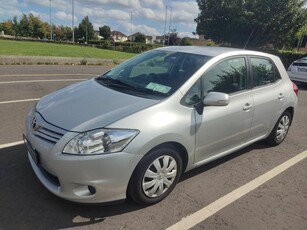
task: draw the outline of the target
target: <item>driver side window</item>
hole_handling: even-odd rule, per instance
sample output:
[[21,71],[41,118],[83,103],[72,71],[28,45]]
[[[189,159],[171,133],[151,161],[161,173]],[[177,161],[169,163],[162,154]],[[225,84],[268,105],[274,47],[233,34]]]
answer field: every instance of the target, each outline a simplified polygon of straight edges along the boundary
[[247,69],[245,59],[244,57],[238,57],[236,58],[228,59],[219,63],[208,71],[203,75],[203,81],[204,95],[212,91],[224,93],[229,94],[241,91],[246,89],[247,85]]
[[[247,89],[247,69],[246,62],[244,57],[240,57],[236,58],[228,59],[219,63],[209,70],[202,75],[202,84],[204,96],[208,93],[213,91],[218,92],[229,94],[241,91]],[[201,99],[201,80],[199,79],[190,89],[182,99],[182,103],[189,106],[197,104]]]

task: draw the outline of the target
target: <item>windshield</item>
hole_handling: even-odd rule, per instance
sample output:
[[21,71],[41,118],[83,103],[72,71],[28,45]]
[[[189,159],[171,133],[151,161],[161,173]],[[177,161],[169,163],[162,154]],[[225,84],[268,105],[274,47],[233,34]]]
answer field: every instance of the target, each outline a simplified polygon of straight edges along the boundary
[[117,66],[102,76],[98,77],[96,80],[108,87],[127,93],[145,97],[166,97],[172,94],[206,62],[212,57],[202,55],[179,52],[174,52],[159,50],[153,50],[137,56]]

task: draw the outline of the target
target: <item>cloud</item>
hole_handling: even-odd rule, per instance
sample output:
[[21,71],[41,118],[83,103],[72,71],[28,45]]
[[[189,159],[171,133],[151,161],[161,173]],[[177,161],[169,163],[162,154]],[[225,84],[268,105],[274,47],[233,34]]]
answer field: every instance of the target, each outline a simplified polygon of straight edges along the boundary
[[147,6],[154,7],[154,9],[158,8],[161,9],[165,7],[164,0],[143,0],[142,3],[143,1],[143,6]]
[[[56,12],[53,16],[55,17],[53,18],[56,18],[63,21],[71,21],[72,19],[72,14],[67,13],[62,11],[60,11]],[[77,17],[75,15],[74,17],[75,21],[77,21]]]
[[[189,33],[185,31],[195,31],[196,25],[194,21],[199,12],[198,6],[195,0],[74,0],[75,20],[75,26],[77,26],[85,16],[89,16],[90,20],[96,29],[104,25],[110,26],[112,30],[119,30],[130,35],[131,12],[132,14],[133,31],[136,32],[138,31],[146,34],[163,34],[166,8],[168,5],[168,13],[166,31],[170,30],[169,29],[170,10],[172,7],[172,18],[171,29],[177,29],[178,32]],[[19,18],[23,13],[34,12],[43,20],[49,23],[49,18],[50,0],[0,0],[0,22],[8,19],[12,20],[15,15]],[[72,0],[51,0],[52,14],[52,20],[54,24],[71,26],[72,10]]]

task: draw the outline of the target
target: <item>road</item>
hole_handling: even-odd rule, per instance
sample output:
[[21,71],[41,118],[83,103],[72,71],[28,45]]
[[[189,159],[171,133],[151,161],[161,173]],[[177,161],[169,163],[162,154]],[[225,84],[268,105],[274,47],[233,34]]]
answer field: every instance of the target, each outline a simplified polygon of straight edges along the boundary
[[[163,201],[155,205],[147,207],[139,206],[128,200],[122,204],[104,205],[82,205],[63,200],[49,193],[40,183],[34,174],[28,161],[25,147],[21,142],[24,129],[24,123],[27,113],[40,97],[50,92],[81,80],[87,79],[100,73],[107,71],[107,67],[83,66],[0,66],[0,113],[1,117],[0,136],[0,229],[62,229],[66,228],[83,229],[166,229],[198,211],[213,204],[225,195],[233,198],[232,192],[259,177],[283,163],[307,150],[307,86],[300,86],[299,99],[299,107],[292,126],[284,143],[276,147],[270,147],[261,142],[255,144],[233,154],[185,174],[172,193]],[[209,214],[207,218],[194,225],[193,229],[307,229],[307,159],[305,158],[292,166],[283,170],[271,179],[224,206],[214,214]]]

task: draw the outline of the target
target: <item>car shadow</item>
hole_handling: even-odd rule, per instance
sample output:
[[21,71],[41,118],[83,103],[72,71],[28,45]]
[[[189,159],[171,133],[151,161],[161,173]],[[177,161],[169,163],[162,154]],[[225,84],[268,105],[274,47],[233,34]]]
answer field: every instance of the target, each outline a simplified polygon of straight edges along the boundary
[[[87,205],[70,202],[57,197],[46,190],[36,177],[31,168],[26,151],[25,145],[18,145],[16,146],[0,149],[0,188],[0,229],[60,229],[72,227],[78,227],[90,225],[105,221],[109,217],[126,213],[144,208],[144,206],[138,205],[129,200],[125,201],[121,204],[103,205]],[[259,142],[230,155],[200,167],[184,174],[180,182],[182,182],[196,175],[209,170],[232,159],[255,149],[269,148],[266,144]]]
[[228,161],[232,160],[233,159],[249,152],[256,149],[267,149],[273,147],[262,141],[258,141],[260,142],[255,143],[240,150],[223,157],[203,165],[203,166],[198,167],[190,171],[189,171],[182,176],[179,183],[184,181],[199,174],[203,173],[210,170],[211,169],[223,164]]
[[307,83],[295,82],[295,83],[299,89],[299,91],[302,90],[303,91],[307,91]]
[[19,145],[17,146],[0,149],[0,189],[0,229],[59,229],[89,225],[102,222],[108,217],[129,212],[143,208],[143,207],[128,200],[120,204],[112,205],[86,205],[70,202],[57,197],[44,188],[36,177],[29,163],[25,145]]

